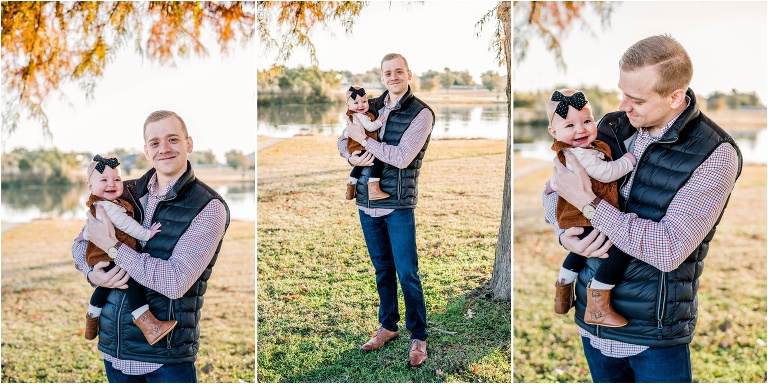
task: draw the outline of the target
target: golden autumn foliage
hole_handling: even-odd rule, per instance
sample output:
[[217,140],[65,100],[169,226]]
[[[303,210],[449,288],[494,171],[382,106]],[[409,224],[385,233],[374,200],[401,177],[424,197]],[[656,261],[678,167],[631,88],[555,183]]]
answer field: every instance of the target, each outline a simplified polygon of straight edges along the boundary
[[316,67],[318,64],[315,47],[310,38],[311,33],[317,26],[328,27],[333,21],[340,21],[346,33],[351,33],[356,18],[368,2],[354,1],[323,1],[319,2],[297,1],[259,1],[257,5],[258,17],[258,29],[263,50],[268,51],[274,49],[278,51],[272,67],[268,72],[270,77],[279,71],[282,66],[289,60],[294,49],[298,47],[306,49],[309,54],[312,65]]
[[3,1],[2,6],[2,60],[4,104],[3,131],[9,134],[15,131],[22,114],[37,120],[46,135],[50,136],[47,119],[42,104],[51,93],[67,82],[76,82],[90,98],[98,81],[119,50],[132,44],[140,55],[164,65],[175,65],[176,58],[186,58],[192,55],[205,55],[209,51],[203,44],[203,30],[214,35],[221,53],[226,53],[235,41],[247,42],[254,36],[254,2],[11,2]]
[[514,47],[515,62],[519,63],[524,60],[531,39],[538,37],[542,39],[548,51],[552,52],[559,67],[565,69],[566,65],[562,57],[562,48],[560,42],[560,37],[575,24],[580,24],[582,28],[590,29],[583,16],[584,12],[590,8],[598,15],[604,27],[608,24],[616,3],[608,2],[563,1],[558,2],[536,1],[514,1],[515,24],[514,31],[515,36]]

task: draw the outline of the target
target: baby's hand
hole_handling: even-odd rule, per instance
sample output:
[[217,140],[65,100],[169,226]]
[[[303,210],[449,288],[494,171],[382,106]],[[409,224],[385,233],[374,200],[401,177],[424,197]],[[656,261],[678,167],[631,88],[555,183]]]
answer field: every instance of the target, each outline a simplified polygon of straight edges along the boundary
[[633,166],[637,164],[637,162],[636,158],[633,154],[628,152],[629,153],[625,153],[622,157],[629,158]]
[[160,232],[161,223],[154,223],[150,228],[150,238],[151,238],[156,234]]
[[550,184],[550,180],[547,180],[546,185],[545,183],[545,187],[544,194],[547,195],[553,193],[554,191],[551,186]]

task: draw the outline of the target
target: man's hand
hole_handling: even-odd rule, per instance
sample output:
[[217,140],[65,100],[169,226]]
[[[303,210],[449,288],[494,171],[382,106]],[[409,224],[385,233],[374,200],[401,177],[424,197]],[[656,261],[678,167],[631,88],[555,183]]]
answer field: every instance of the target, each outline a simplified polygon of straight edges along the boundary
[[560,241],[563,247],[572,252],[587,257],[591,257],[608,258],[607,251],[613,244],[608,240],[604,234],[595,229],[581,240],[577,236],[583,233],[584,227],[573,227],[565,230],[560,236]]
[[366,153],[360,156],[361,151],[353,151],[349,159],[349,163],[355,166],[369,166],[373,165],[374,160],[374,156],[370,152],[366,151]]
[[596,197],[591,188],[591,181],[589,176],[583,167],[576,158],[570,151],[564,151],[566,162],[572,166],[573,172],[560,163],[557,157],[554,158],[555,167],[553,171],[553,176],[550,180],[550,185],[552,189],[558,193],[558,195],[577,208],[580,209],[591,202]]
[[97,212],[104,221],[97,220],[88,210],[87,214],[86,229],[89,241],[104,251],[106,251],[117,243],[114,228],[103,206],[97,205]]
[[102,270],[110,264],[106,261],[101,261],[94,265],[94,270],[88,273],[88,278],[91,283],[98,286],[109,288],[113,288],[124,289],[128,288],[127,282],[130,277],[124,270],[117,266],[106,272]]
[[[355,123],[351,123],[351,122],[347,124],[347,130],[348,138],[360,143],[367,137],[365,131],[363,127],[358,120],[355,120]],[[356,119],[356,117],[352,118]]]

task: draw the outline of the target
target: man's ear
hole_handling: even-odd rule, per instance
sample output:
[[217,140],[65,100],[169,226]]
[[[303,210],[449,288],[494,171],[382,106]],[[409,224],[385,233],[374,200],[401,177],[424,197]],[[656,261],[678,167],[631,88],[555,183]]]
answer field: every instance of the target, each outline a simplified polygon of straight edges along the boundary
[[191,136],[189,136],[186,138],[187,148],[187,153],[192,153],[193,149],[193,140]]
[[686,97],[685,92],[679,89],[676,89],[670,96],[670,106],[672,109],[676,109],[680,107],[681,105],[685,105],[686,104],[685,95]]

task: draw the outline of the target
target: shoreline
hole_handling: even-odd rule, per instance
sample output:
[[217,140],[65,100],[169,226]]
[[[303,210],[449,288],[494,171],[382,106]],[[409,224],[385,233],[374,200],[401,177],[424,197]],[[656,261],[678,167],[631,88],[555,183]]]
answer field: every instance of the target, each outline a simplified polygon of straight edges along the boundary
[[[84,220],[69,219],[57,218],[36,218],[32,220],[25,222],[12,221],[8,221],[4,220],[0,221],[0,233],[4,234],[5,233],[15,228],[28,225],[34,222],[47,221],[54,221],[62,223],[85,222]],[[251,221],[249,220],[231,219],[230,222],[255,223],[255,220]]]

